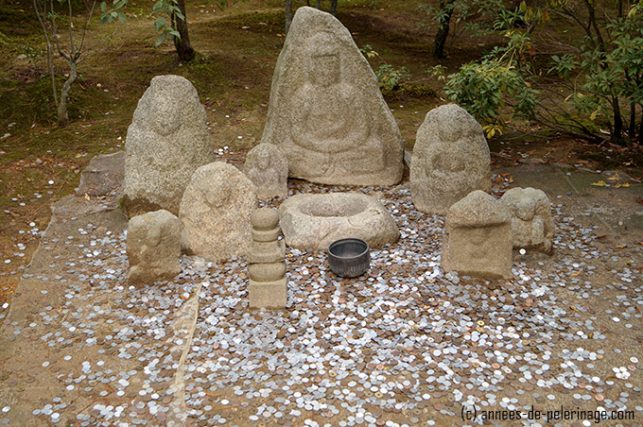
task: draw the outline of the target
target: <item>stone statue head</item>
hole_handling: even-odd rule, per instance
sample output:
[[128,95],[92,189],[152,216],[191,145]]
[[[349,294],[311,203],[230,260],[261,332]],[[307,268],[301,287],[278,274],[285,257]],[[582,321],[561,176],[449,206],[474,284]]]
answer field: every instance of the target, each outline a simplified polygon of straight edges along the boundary
[[464,158],[461,156],[455,156],[451,153],[446,152],[442,151],[439,151],[433,155],[432,160],[432,170],[442,171],[446,173],[449,172],[462,172],[465,170],[466,166]]
[[229,203],[232,196],[231,194],[223,190],[222,186],[216,186],[206,185],[206,181],[203,180],[199,182],[199,188],[203,202],[208,206],[212,208],[220,208],[224,206]]
[[438,135],[441,141],[452,142],[465,138],[471,135],[475,135],[479,128],[479,125],[472,116],[470,116],[464,109],[457,109],[452,111],[451,115],[447,118],[450,120],[438,120],[437,124],[438,130]]
[[266,149],[262,149],[264,150],[260,150],[257,152],[256,163],[256,167],[260,170],[266,170],[270,167],[271,153]]
[[317,86],[326,87],[330,86],[339,82],[340,78],[340,56],[338,43],[334,36],[329,33],[323,32],[317,34],[308,41],[308,51],[311,52],[308,66],[308,70],[310,81]]
[[170,84],[162,79],[154,78],[141,101],[147,104],[146,108],[138,109],[144,113],[143,122],[148,123],[152,131],[163,136],[167,136],[173,134],[178,131],[184,119],[184,110],[185,105],[181,105],[181,100],[177,94],[177,86],[181,89],[181,84]]
[[508,205],[514,216],[524,221],[531,221],[534,217],[547,215],[550,210],[550,202],[546,195],[543,191],[529,187],[524,189],[518,187],[509,190],[503,197],[503,201]]

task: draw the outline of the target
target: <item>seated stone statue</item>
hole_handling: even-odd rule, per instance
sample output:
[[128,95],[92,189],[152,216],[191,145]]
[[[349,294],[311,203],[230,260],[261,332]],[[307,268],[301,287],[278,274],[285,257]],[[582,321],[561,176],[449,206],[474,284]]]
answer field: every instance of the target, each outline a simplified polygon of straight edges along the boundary
[[282,199],[287,197],[288,191],[287,183],[288,171],[288,166],[287,159],[276,145],[270,144],[259,144],[248,152],[244,166],[244,171],[247,177],[255,184],[257,191],[257,197],[262,200],[267,200],[277,197]]
[[542,190],[536,189],[529,187],[525,189],[518,187],[511,189],[504,194],[501,200],[510,209],[512,216],[512,224],[513,246],[516,248],[531,248],[551,255],[552,250],[554,230],[554,224],[551,211],[551,203],[548,197]]
[[[333,37],[326,33],[320,33],[310,41],[313,52],[309,59],[308,78],[305,84],[298,89],[292,101],[293,123],[290,134],[294,145],[291,149],[315,157],[319,161],[311,164],[306,163],[307,173],[321,175],[332,172],[328,169],[338,168],[337,173],[348,174],[354,171],[367,172],[375,172],[384,169],[383,149],[381,141],[371,135],[371,125],[364,108],[366,102],[360,92],[349,82],[342,81],[340,73],[340,55]],[[369,161],[361,161],[368,155]]]
[[430,111],[418,131],[410,169],[410,184],[414,204],[418,210],[429,213],[445,214],[449,207],[475,190],[487,190],[491,189],[490,168],[490,152],[481,127],[471,115],[455,104],[442,105]]
[[388,185],[397,183],[401,179],[403,144],[397,125],[379,90],[375,76],[346,29],[331,15],[303,6],[297,12],[278,62],[273,81],[268,116],[261,143],[277,144],[288,158],[289,176],[326,184],[351,185]]

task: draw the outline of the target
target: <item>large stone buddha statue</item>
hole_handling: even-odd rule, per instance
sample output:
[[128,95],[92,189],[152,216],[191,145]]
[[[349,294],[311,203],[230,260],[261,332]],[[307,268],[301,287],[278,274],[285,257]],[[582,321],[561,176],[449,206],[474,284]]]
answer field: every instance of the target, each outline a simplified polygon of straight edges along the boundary
[[272,88],[268,117],[262,142],[278,144],[288,159],[290,176],[327,184],[366,185],[383,185],[396,184],[402,177],[402,141],[396,124],[380,93],[375,76],[346,29],[331,14],[305,7],[298,10],[276,67]]

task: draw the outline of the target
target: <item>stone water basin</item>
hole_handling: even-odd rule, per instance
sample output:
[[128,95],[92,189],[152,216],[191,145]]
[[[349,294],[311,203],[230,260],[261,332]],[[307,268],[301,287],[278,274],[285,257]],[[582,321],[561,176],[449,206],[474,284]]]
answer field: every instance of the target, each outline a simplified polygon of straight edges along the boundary
[[312,252],[319,251],[326,251],[332,242],[346,238],[358,238],[366,241],[371,248],[377,248],[389,243],[395,243],[399,238],[399,231],[394,220],[385,207],[374,197],[355,192],[340,192],[324,194],[300,194],[289,198],[283,202],[279,210],[280,222],[286,244],[291,247]]

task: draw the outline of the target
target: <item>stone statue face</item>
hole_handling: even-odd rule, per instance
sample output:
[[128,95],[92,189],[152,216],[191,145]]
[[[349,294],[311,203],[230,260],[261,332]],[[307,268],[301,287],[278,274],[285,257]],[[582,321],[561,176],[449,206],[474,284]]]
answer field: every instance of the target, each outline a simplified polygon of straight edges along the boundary
[[463,131],[462,127],[458,126],[453,126],[439,121],[438,126],[438,132],[440,140],[444,142],[454,142],[466,136],[464,131]]
[[[452,188],[454,182],[469,183],[471,177],[467,169],[467,156],[458,151],[453,150],[453,146],[461,144],[466,144],[465,140],[450,142],[448,146],[441,144],[437,144],[426,160],[427,165],[425,170],[432,182],[432,184],[435,188],[446,192]],[[465,154],[467,149],[463,147]]]
[[432,158],[432,165],[434,170],[441,171],[445,173],[454,172],[461,172],[465,170],[465,162],[463,158],[454,156],[448,153],[438,152]]
[[514,211],[515,215],[519,218],[524,221],[531,221],[534,217],[536,213],[535,210],[535,203],[527,200],[522,200],[516,207]]
[[437,121],[438,136],[442,142],[454,142],[463,139],[467,139],[476,136],[476,130],[479,126],[473,117],[467,114],[465,110],[459,109],[447,120],[441,120]]
[[340,65],[339,56],[336,54],[330,54],[326,55],[319,55],[311,57],[311,65],[309,69],[309,78],[314,85],[322,87],[327,87],[339,83],[340,79]]
[[487,226],[483,227],[464,227],[460,229],[461,237],[467,242],[465,252],[463,253],[463,257],[478,261],[483,260],[490,254],[494,252],[493,241],[492,236],[495,229],[493,226]]
[[308,40],[306,48],[307,52],[310,52],[307,63],[308,80],[314,85],[318,87],[327,87],[336,84],[340,82],[340,47],[336,38],[333,34],[321,31]]
[[182,114],[176,102],[166,96],[161,88],[155,88],[153,95],[151,98],[151,104],[148,115],[148,120],[151,124],[152,129],[157,133],[164,136],[167,136],[177,132],[181,124]]
[[270,153],[269,153],[265,151],[261,151],[258,153],[257,160],[256,164],[259,170],[266,170],[269,168],[270,164]]
[[509,205],[513,215],[519,219],[525,221],[530,221],[539,216],[546,215],[549,211],[549,206],[548,199],[537,192],[529,191],[531,189],[523,189],[519,191],[512,190],[508,197]]
[[200,188],[202,195],[203,200],[212,208],[220,208],[227,204],[231,198],[231,195],[217,187],[213,188]]

